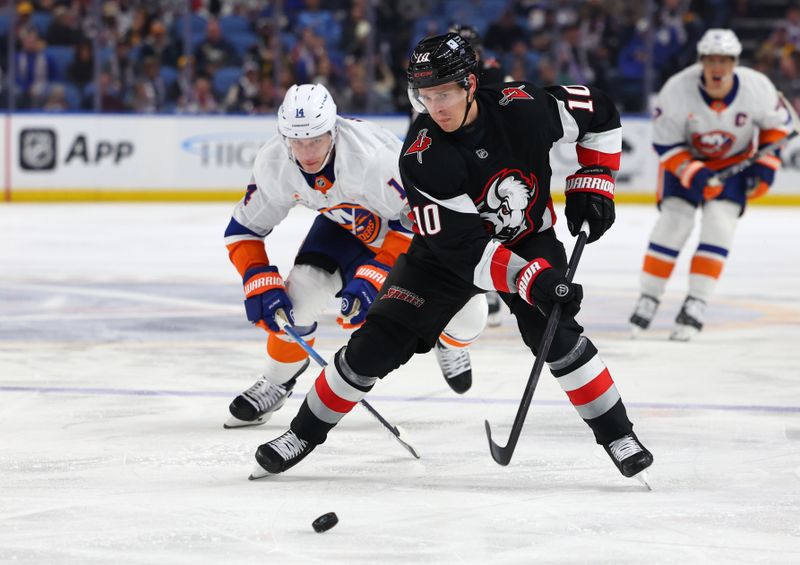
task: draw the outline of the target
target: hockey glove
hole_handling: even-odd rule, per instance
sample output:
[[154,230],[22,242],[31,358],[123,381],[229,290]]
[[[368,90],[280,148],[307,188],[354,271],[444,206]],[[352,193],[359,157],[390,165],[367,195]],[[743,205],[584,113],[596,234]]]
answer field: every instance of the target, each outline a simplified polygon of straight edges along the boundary
[[283,280],[275,266],[253,267],[246,271],[243,278],[244,282],[245,304],[246,314],[249,321],[268,331],[278,333],[282,330],[275,321],[275,316],[281,309],[289,323],[294,325],[293,306],[286,292]]
[[754,199],[764,195],[769,189],[774,181],[776,171],[772,167],[757,161],[742,172],[745,178],[746,195],[748,199]]
[[591,243],[599,239],[613,224],[615,220],[614,190],[615,184],[611,171],[607,167],[599,166],[582,167],[574,174],[567,177],[565,190],[566,196],[565,214],[570,232],[573,236],[577,236],[584,221],[588,222],[590,229],[587,243]]
[[555,269],[542,257],[529,262],[526,266],[521,269],[516,282],[519,294],[525,301],[539,309],[544,315],[548,315],[554,303],[559,303],[563,304],[565,315],[575,316],[580,309],[583,294],[581,285],[573,283],[567,281],[564,275]]
[[372,260],[363,264],[357,269],[354,277],[341,292],[341,316],[337,318],[337,322],[346,330],[360,326],[365,320],[367,312],[374,301],[388,274],[390,267],[378,261]]
[[681,185],[689,191],[690,199],[695,202],[701,202],[704,200],[712,200],[718,196],[724,188],[724,184],[717,181],[714,177],[716,173],[707,167],[700,161],[689,161],[679,169]]

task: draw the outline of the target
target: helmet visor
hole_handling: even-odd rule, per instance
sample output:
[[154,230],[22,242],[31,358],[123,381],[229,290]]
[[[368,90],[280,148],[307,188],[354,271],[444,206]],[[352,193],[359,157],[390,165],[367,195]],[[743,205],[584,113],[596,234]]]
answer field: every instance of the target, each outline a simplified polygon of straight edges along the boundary
[[408,88],[408,95],[414,109],[421,113],[433,113],[444,110],[449,111],[459,104],[464,103],[466,99],[465,90],[457,82],[452,82],[444,85],[426,88]]

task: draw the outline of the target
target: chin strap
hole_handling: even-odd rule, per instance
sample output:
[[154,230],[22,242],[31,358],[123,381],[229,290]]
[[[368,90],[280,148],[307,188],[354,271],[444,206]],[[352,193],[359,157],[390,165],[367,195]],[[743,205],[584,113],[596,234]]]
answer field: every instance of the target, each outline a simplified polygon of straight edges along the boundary
[[464,126],[470,110],[471,106],[474,101],[474,95],[471,101],[469,95],[469,90],[470,86],[468,82],[465,89],[466,91],[466,107],[464,116],[460,125],[458,129],[460,129]]

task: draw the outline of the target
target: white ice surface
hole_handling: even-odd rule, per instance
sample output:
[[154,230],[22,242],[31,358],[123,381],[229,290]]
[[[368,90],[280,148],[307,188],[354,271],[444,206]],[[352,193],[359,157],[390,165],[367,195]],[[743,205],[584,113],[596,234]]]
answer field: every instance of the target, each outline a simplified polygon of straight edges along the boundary
[[[512,464],[501,468],[490,459],[483,421],[489,419],[499,443],[506,439],[532,362],[511,321],[486,331],[472,351],[476,384],[461,398],[448,390],[431,355],[419,356],[377,385],[368,398],[387,418],[407,428],[423,458],[410,458],[363,410],[355,409],[305,462],[281,476],[248,482],[255,447],[285,431],[316,371],[303,376],[293,399],[263,427],[224,431],[229,400],[250,384],[261,363],[264,333],[245,322],[239,279],[228,262],[221,238],[231,205],[107,205],[0,205],[0,563],[150,564],[215,563],[800,563],[800,209],[754,208],[744,217],[702,334],[692,343],[673,343],[665,339],[686,289],[688,253],[683,254],[652,331],[636,342],[628,339],[627,318],[637,295],[638,273],[655,212],[651,207],[619,207],[617,224],[599,243],[588,246],[577,276],[587,292],[581,319],[612,372],[640,436],[654,453],[650,493],[619,475],[545,369]],[[270,256],[286,271],[312,215],[297,212],[268,239]],[[330,311],[322,321],[318,349],[328,358],[344,341]],[[334,510],[341,522],[326,534],[313,533],[312,519]]]

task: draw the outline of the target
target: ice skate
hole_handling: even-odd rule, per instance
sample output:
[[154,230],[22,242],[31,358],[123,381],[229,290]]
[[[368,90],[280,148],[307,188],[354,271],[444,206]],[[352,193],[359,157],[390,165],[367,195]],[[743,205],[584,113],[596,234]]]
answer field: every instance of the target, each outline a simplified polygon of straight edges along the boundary
[[706,304],[703,300],[688,296],[685,301],[676,319],[676,324],[670,336],[670,340],[679,341],[688,341],[700,332],[703,326],[703,321]]
[[624,476],[629,478],[634,477],[645,486],[650,489],[647,479],[646,469],[653,463],[653,456],[639,441],[635,434],[633,432],[602,446],[606,451],[618,469]]
[[634,311],[630,318],[630,322],[632,326],[632,332],[634,338],[642,331],[648,329],[655,315],[660,303],[658,299],[649,295],[642,294],[639,298]]
[[235,398],[228,408],[232,416],[225,422],[223,427],[227,429],[265,424],[271,417],[273,413],[280,409],[291,395],[297,378],[311,363],[307,358],[305,362],[290,380],[280,385],[273,384],[263,375],[247,390]]
[[446,347],[441,341],[437,341],[436,346],[434,347],[437,359],[443,375],[450,388],[459,394],[463,394],[470,389],[472,382],[471,362],[468,350],[465,348],[454,348]]
[[255,480],[271,475],[279,474],[297,464],[311,452],[316,446],[298,437],[293,431],[289,430],[277,438],[258,447],[255,456],[257,464],[248,479]]
[[502,302],[497,292],[487,292],[486,297],[488,305],[488,325],[491,327],[496,327],[501,325],[503,316],[502,307]]

